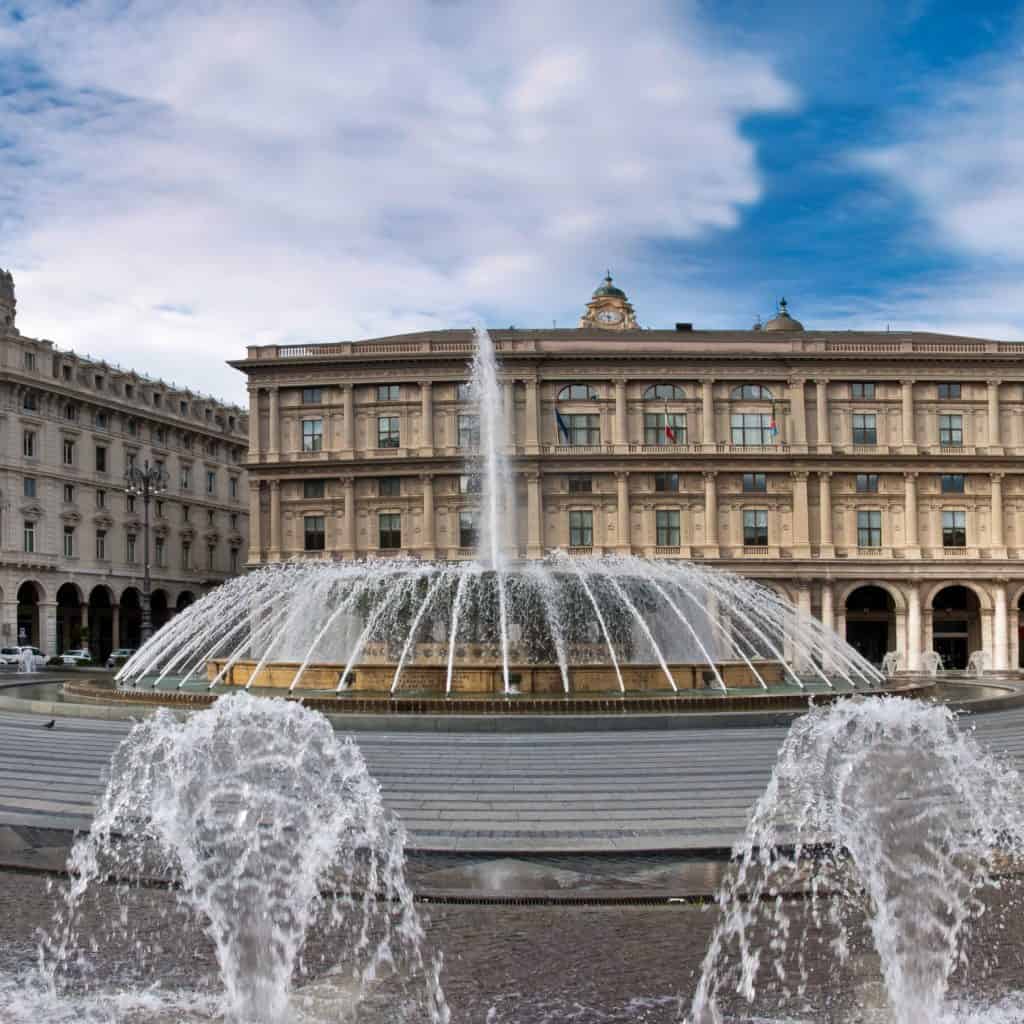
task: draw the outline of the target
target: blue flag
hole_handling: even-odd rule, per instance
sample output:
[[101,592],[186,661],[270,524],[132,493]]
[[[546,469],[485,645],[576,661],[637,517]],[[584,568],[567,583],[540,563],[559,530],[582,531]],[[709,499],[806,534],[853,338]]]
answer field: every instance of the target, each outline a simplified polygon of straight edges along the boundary
[[569,425],[556,406],[555,411],[556,420],[559,433],[564,440],[566,444],[570,443],[571,435]]

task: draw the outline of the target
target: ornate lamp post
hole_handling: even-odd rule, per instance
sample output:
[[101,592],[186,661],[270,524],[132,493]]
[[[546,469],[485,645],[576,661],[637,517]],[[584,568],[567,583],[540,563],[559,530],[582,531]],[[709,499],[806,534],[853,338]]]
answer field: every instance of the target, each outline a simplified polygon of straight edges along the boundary
[[141,640],[144,644],[152,635],[150,559],[149,534],[150,530],[149,515],[150,500],[167,491],[168,473],[162,464],[152,465],[146,460],[142,469],[134,464],[129,465],[125,473],[125,492],[134,497],[141,497],[144,505],[144,571],[142,605]]

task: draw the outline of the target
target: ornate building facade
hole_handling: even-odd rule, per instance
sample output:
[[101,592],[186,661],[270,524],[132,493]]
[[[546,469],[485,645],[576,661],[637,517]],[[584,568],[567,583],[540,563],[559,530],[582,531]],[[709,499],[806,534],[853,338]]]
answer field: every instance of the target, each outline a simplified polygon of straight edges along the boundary
[[15,325],[14,283],[10,274],[0,272],[0,608],[0,644],[32,644],[50,655],[85,645],[99,658],[118,646],[134,647],[140,643],[144,557],[142,500],[125,494],[124,474],[128,464],[162,464],[168,473],[168,490],[150,505],[152,602],[154,627],[244,566],[248,529],[246,454],[248,427],[246,411],[128,370],[57,348],[51,341],[21,336]]
[[[510,425],[506,445],[517,479],[518,555],[535,559],[556,548],[581,554],[628,553],[658,558],[700,560],[758,579],[837,630],[874,662],[896,650],[904,668],[919,669],[923,652],[937,650],[949,668],[964,667],[976,650],[994,670],[1019,666],[1024,656],[1019,637],[1024,602],[1024,343],[913,332],[822,332],[804,329],[782,302],[774,319],[745,331],[640,330],[625,294],[609,278],[596,291],[577,329],[493,331]],[[469,331],[452,330],[322,345],[252,347],[236,365],[249,381],[250,565],[297,557],[359,558],[400,554],[421,558],[464,559],[475,553],[477,497],[464,461],[474,453],[477,426],[465,382],[474,344]]]

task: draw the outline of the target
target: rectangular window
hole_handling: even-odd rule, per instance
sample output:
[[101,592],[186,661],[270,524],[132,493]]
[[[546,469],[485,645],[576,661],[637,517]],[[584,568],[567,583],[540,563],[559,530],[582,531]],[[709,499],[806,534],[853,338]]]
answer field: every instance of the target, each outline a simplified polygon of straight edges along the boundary
[[96,530],[96,560],[106,560],[106,530]]
[[855,485],[857,493],[874,493],[879,491],[878,473],[862,473],[856,475]]
[[[63,489],[63,498],[64,502],[70,504],[75,502],[75,487],[71,484],[64,484]],[[132,511],[131,507],[128,511]],[[129,498],[130,502],[133,499]]]
[[943,510],[942,515],[943,539],[943,546],[949,548],[966,547],[966,512],[961,510]]
[[478,448],[480,443],[480,421],[478,415],[470,414],[459,414],[457,422],[457,447],[462,448]]
[[215,510],[209,509],[207,512],[207,523],[209,527],[213,527],[215,524]]
[[137,453],[133,451],[126,452],[126,469],[133,469],[136,467],[137,459]]
[[23,409],[26,411],[37,411],[38,407],[37,397],[34,392],[26,392],[23,397]]
[[325,495],[325,480],[303,480],[303,497],[306,499],[322,499]]
[[772,432],[772,415],[767,413],[733,413],[731,417],[731,444],[739,446],[766,446],[774,443],[775,439]]
[[[72,367],[66,364],[61,366],[62,376],[65,381],[71,381],[72,377]],[[126,389],[126,396],[131,398],[134,389],[129,385]]]
[[26,370],[34,370],[36,365],[35,353],[26,350],[23,355],[23,365]]
[[965,489],[965,476],[962,474],[943,474],[941,477],[941,493],[964,493]]
[[162,405],[162,395],[158,393],[154,393],[152,396],[152,402],[155,408],[160,408]]
[[852,417],[852,427],[853,443],[863,445],[874,445],[878,443],[877,438],[876,415],[872,414],[854,413]]
[[207,567],[208,571],[216,571],[216,547],[213,545],[208,545],[207,551],[208,549]]
[[134,495],[126,495],[126,513],[134,513],[136,508],[136,500]]
[[23,481],[23,495],[27,498],[35,498],[37,491],[37,483],[36,478],[29,477],[25,477]]
[[568,475],[568,493],[573,494],[588,494],[592,492],[592,479],[590,475],[574,474]]
[[96,507],[101,509],[106,507],[106,491],[102,489],[96,489]]
[[747,493],[767,492],[767,481],[765,473],[744,473],[742,479],[742,490]]
[[191,474],[191,466],[185,465],[181,467],[180,474],[180,489],[184,491],[191,490],[192,483]]
[[187,504],[182,504],[181,508],[182,512],[182,521],[186,523],[190,521],[190,506]]
[[35,553],[36,525],[33,521],[24,521],[23,528],[23,544],[25,553]]
[[155,561],[158,567],[166,567],[166,540],[162,537],[156,537],[154,543],[154,555]]
[[958,447],[963,445],[963,439],[962,416],[958,414],[941,414],[939,418],[939,442],[941,447]]
[[320,419],[306,419],[302,421],[302,450],[305,452],[317,452],[322,450],[323,432],[323,421]]
[[302,389],[302,404],[322,404],[322,389],[318,387],[310,387]]
[[656,542],[659,547],[678,547],[680,543],[680,515],[678,510],[656,510]]
[[95,425],[98,429],[105,430],[109,430],[109,414],[105,411],[96,411],[95,418]]
[[75,443],[73,440],[65,438],[63,442],[63,464],[70,466],[74,465],[75,447]]
[[600,429],[600,414],[569,414],[561,417],[565,424],[565,430],[559,429],[559,441],[563,444],[575,446],[596,446],[601,444]]
[[78,417],[78,411],[76,406],[71,403],[66,403],[64,407],[64,418],[70,421],[76,421]]
[[229,478],[229,497],[235,500],[238,496],[238,478],[233,476]]
[[184,416],[188,416],[188,403],[184,400],[179,400],[179,411],[180,415]]
[[460,511],[459,516],[459,547],[464,548],[476,548],[479,540],[478,519],[478,513],[474,511]]
[[212,470],[208,470],[206,474],[206,493],[213,496],[216,492],[216,471]]
[[872,548],[881,546],[881,510],[857,510],[857,540],[858,546]]
[[456,386],[456,400],[462,402],[473,401],[472,389],[472,385],[468,382],[459,382]]
[[961,399],[962,394],[960,383],[940,383],[937,387],[937,396],[939,400]]
[[191,570],[191,543],[186,541],[182,545],[182,570]]
[[128,419],[125,424],[128,435],[135,436],[138,434],[138,422],[133,419]]
[[377,401],[398,401],[400,398],[400,386],[396,384],[377,385]]
[[644,413],[644,444],[648,446],[659,446],[681,444],[685,444],[687,439],[686,413],[671,413],[667,414],[663,413]]
[[670,472],[654,473],[654,488],[656,492],[667,493],[675,493],[679,491],[679,474]]
[[477,494],[481,492],[482,482],[480,476],[475,474],[464,474],[459,476],[459,493],[464,494]]
[[34,431],[28,430],[23,431],[23,456],[28,457],[35,457],[35,444],[36,436]]
[[851,399],[875,400],[876,396],[876,384],[873,382],[851,382],[850,387],[850,395]]
[[75,555],[75,547],[74,543],[75,535],[75,527],[66,525],[63,529],[63,553],[65,558],[73,558]]
[[378,479],[378,497],[399,497],[401,494],[401,477],[387,477]]
[[764,547],[768,545],[768,510],[743,510],[743,523],[744,545],[752,547]]
[[233,512],[230,516],[230,527],[233,531],[237,530],[238,526],[238,514]]
[[569,514],[570,538],[569,542],[571,547],[593,547],[593,510],[572,510]]
[[378,448],[398,448],[400,444],[400,418],[395,416],[380,416],[378,420]]
[[155,513],[157,518],[164,518],[164,502],[161,500],[156,500],[155,503]]
[[97,473],[106,473],[108,469],[107,448],[104,446],[96,446],[95,451],[95,467]]
[[126,562],[133,564],[136,562],[136,536],[133,532],[126,535]]
[[104,377],[101,375],[94,375],[94,385],[97,390],[103,390],[104,386]]
[[379,515],[379,548],[383,550],[396,550],[401,548],[402,541],[401,526],[401,515],[396,513],[385,513]]
[[230,550],[230,575],[238,575],[238,560],[239,552],[238,548],[232,547]]

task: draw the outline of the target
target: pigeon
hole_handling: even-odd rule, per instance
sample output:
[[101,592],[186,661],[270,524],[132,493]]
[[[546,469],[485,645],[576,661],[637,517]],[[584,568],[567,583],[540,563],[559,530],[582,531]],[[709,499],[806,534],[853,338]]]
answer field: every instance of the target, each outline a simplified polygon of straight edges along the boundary
[[53,729],[56,723],[54,718],[43,724],[43,728],[48,729]]

